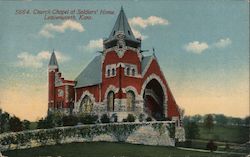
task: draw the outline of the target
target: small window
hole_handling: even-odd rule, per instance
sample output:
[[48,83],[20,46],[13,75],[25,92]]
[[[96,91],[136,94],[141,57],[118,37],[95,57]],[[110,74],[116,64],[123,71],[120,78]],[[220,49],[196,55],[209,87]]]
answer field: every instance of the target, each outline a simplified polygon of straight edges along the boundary
[[135,76],[135,69],[133,67],[132,72],[132,76]]
[[130,75],[130,70],[129,66],[126,70],[126,74],[129,75]]
[[128,29],[128,34],[131,35],[129,30]]
[[107,76],[110,76],[110,69],[108,69],[107,74]]
[[115,69],[113,67],[112,72],[113,77],[115,74]]
[[113,35],[114,36],[116,32],[114,30]]

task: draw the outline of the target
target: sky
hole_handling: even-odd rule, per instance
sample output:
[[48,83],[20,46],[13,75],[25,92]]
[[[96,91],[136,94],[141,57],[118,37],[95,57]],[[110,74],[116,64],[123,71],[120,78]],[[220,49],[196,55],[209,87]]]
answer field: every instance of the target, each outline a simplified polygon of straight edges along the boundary
[[[156,56],[163,72],[179,106],[184,109],[186,115],[217,113],[229,116],[242,117],[249,115],[249,0],[190,0],[186,1],[182,0],[151,1],[147,0],[113,1],[109,0],[101,1],[83,1],[79,0],[73,1],[53,1],[17,0],[15,1],[0,1],[0,108],[23,119],[37,120],[46,115],[48,94],[47,83],[47,67],[50,55],[54,48],[59,63],[59,67],[65,79],[70,79],[74,80],[84,67],[97,55],[96,50],[102,50],[102,39],[107,38],[112,29],[121,7],[123,7],[135,36],[142,38],[142,49],[151,50],[144,55],[151,55],[154,46]],[[69,11],[70,15],[75,15],[76,19],[60,20],[48,20],[47,16],[57,16],[57,10]],[[79,19],[78,9],[85,11],[84,18]],[[44,15],[50,9],[50,14]]]

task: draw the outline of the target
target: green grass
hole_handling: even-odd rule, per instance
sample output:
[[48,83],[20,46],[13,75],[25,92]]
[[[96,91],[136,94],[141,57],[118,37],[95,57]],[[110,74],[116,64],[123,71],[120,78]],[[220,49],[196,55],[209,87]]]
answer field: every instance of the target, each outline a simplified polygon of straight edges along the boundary
[[[47,156],[54,157],[59,157],[57,156],[64,157],[230,157],[229,154],[221,154],[201,152],[191,151],[185,150],[181,150],[174,147],[154,146],[137,145],[121,143],[96,142],[95,142],[91,143],[77,143],[49,146],[39,147],[30,149],[22,150],[18,150],[3,152],[3,154],[9,157],[49,157]],[[237,155],[231,155],[233,157],[237,157]]]
[[248,137],[249,132],[249,128],[241,126],[225,126],[215,125],[213,129],[210,131],[202,125],[199,125],[200,133],[199,131],[200,135],[201,136],[197,139],[209,140],[222,141],[226,142],[243,143],[247,142],[249,139],[249,135]]

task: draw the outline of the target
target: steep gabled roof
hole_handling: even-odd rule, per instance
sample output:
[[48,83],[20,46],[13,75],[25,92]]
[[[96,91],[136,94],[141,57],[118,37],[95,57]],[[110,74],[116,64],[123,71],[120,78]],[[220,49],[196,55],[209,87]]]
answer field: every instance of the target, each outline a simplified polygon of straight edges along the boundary
[[54,52],[53,50],[49,63],[49,66],[58,66],[58,64],[55,53]]
[[130,39],[136,41],[136,40],[132,31],[129,24],[126,16],[122,7],[121,8],[121,9],[114,26],[110,34],[109,39],[113,39],[115,36],[117,32],[123,32],[125,36],[125,38]]
[[141,64],[142,72],[142,74],[149,63],[150,65],[151,58],[155,57],[152,55],[150,56],[144,56],[142,59]]
[[102,81],[101,71],[102,57],[101,55],[97,56],[96,56],[86,67],[77,77],[75,80],[76,82],[75,88],[90,86],[100,84]]

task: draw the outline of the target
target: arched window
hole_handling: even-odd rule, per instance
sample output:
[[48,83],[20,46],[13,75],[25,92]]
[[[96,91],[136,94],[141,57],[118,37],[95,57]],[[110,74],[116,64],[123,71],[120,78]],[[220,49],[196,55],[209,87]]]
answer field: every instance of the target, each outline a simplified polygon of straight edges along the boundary
[[129,75],[130,75],[130,70],[129,66],[126,70],[126,74]]
[[109,78],[110,74],[110,69],[108,69],[107,71],[107,75]]
[[126,93],[127,99],[127,111],[134,111],[135,105],[135,95],[133,91],[129,91]]
[[86,95],[82,100],[81,102],[79,111],[81,112],[88,113],[92,112],[93,107],[93,103],[90,98],[90,97]]
[[135,76],[135,69],[133,67],[132,72],[132,76]]
[[107,96],[107,110],[110,111],[114,111],[114,105],[115,95],[113,91],[110,91]]
[[112,76],[116,75],[115,74],[115,69],[113,67],[112,72]]

